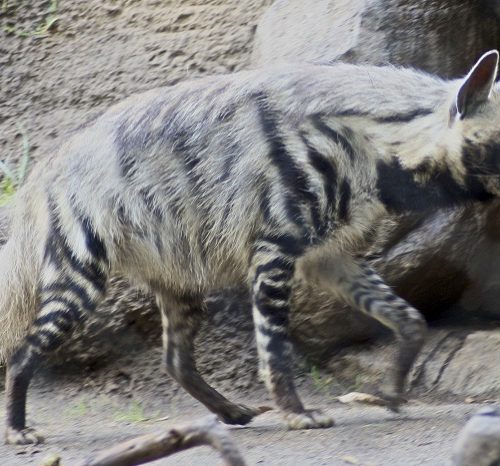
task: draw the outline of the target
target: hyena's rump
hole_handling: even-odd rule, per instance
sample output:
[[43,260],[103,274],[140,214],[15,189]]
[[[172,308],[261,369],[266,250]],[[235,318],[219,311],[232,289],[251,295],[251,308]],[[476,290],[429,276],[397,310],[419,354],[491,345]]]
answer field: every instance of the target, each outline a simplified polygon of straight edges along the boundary
[[[267,386],[291,428],[331,427],[333,420],[319,411],[305,409],[294,387],[290,361],[291,346],[288,335],[290,293],[297,264],[308,257],[306,274],[325,286],[336,288],[350,303],[395,331],[400,343],[391,383],[385,395],[391,408],[396,410],[402,399],[405,377],[423,341],[426,326],[421,314],[392,292],[374,270],[353,255],[358,243],[386,212],[418,211],[469,202],[489,200],[500,192],[491,171],[496,167],[499,105],[497,93],[491,94],[498,61],[497,51],[483,56],[464,81],[446,82],[406,69],[346,66],[285,66],[215,78],[205,78],[135,96],[115,106],[90,125],[73,135],[53,158],[35,169],[17,197],[15,216],[28,225],[22,230],[35,246],[22,271],[12,268],[12,263],[2,263],[4,276],[35,285],[32,295],[37,308],[24,320],[29,328],[24,338],[10,342],[7,376],[7,441],[15,443],[37,442],[38,436],[25,427],[25,403],[29,381],[38,361],[61,344],[64,338],[104,298],[110,274],[121,274],[155,294],[162,318],[164,355],[167,371],[189,392],[227,423],[246,424],[262,410],[231,403],[205,383],[197,371],[193,354],[193,341],[199,324],[203,296],[212,289],[246,283],[251,292],[260,369]],[[0,305],[4,310],[18,289],[3,288]],[[18,253],[26,241],[12,234],[7,246]]]

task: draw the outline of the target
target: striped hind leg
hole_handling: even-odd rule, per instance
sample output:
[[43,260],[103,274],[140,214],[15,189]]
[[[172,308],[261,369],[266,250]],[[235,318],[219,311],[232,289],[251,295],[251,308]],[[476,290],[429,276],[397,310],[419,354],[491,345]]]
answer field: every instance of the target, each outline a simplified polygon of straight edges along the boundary
[[267,408],[254,408],[239,404],[232,403],[209,385],[199,373],[196,367],[194,355],[194,343],[203,313],[203,301],[199,298],[186,296],[174,298],[158,295],[157,302],[162,314],[164,356],[167,372],[191,395],[206,406],[209,410],[218,415],[221,420],[228,424],[238,424],[243,425],[248,423],[257,415],[263,412]]
[[37,317],[24,341],[8,361],[6,379],[6,430],[5,437],[6,443],[18,444],[37,443],[44,439],[33,430],[26,427],[26,403],[28,387],[35,370],[46,357],[63,343],[78,324],[82,322],[86,314],[93,312],[104,295],[107,279],[107,263],[106,250],[103,243],[92,230],[88,221],[80,221],[80,242],[79,247],[70,248],[68,240],[61,230],[57,219],[52,219],[51,232],[47,242],[41,276],[41,281],[38,296],[39,308]]
[[287,235],[262,238],[256,244],[253,259],[253,314],[259,358],[260,373],[264,380],[276,403],[284,414],[286,421],[290,429],[304,429],[329,427],[333,425],[333,420],[319,410],[309,410],[305,409],[296,392],[293,380],[292,369],[292,346],[288,336],[289,308],[291,285],[294,273],[296,256],[300,253],[301,248],[295,244],[293,238]]
[[333,287],[343,295],[353,306],[382,323],[394,332],[398,341],[398,348],[390,382],[383,388],[383,396],[387,399],[389,408],[396,411],[403,398],[406,378],[423,344],[427,326],[425,320],[419,311],[397,295],[369,265],[363,262],[359,263],[350,256],[344,255],[334,255],[324,257],[303,271],[311,281],[320,283],[323,288]]

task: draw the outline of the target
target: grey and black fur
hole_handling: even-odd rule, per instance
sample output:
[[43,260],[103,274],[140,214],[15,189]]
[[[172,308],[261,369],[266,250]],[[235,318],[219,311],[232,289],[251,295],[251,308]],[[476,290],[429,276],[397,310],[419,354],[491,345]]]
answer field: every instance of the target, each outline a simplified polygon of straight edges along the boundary
[[341,65],[327,67],[313,65],[287,66],[192,81],[129,98],[71,137],[54,156],[38,166],[17,196],[11,233],[1,253],[0,336],[3,359],[7,360],[7,443],[38,442],[39,436],[24,425],[27,388],[35,368],[104,298],[110,274],[120,274],[154,293],[162,314],[164,355],[168,372],[189,392],[227,423],[246,424],[261,410],[231,403],[207,384],[196,370],[192,345],[200,321],[204,295],[211,289],[247,282],[253,298],[253,313],[262,375],[291,428],[328,427],[334,422],[320,411],[306,410],[297,395],[290,370],[291,345],[288,338],[289,300],[292,282],[297,266],[312,280],[341,292],[349,302],[394,330],[400,343],[391,386],[385,393],[395,409],[401,400],[405,377],[423,342],[426,324],[420,314],[387,287],[377,273],[351,253],[385,213],[433,209],[477,200],[486,201],[500,194],[500,96],[492,90],[498,59],[497,51],[484,55],[465,80],[445,82],[411,70]]

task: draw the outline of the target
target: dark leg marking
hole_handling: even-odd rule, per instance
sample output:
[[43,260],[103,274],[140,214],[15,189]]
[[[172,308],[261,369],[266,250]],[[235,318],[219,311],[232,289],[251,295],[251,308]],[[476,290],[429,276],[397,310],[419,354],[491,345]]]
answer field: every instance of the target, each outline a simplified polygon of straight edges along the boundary
[[265,235],[257,242],[254,248],[253,264],[257,265],[253,282],[253,312],[261,373],[278,406],[284,413],[289,426],[296,429],[322,427],[329,427],[334,423],[329,417],[318,412],[305,410],[296,392],[291,371],[292,347],[288,337],[289,309],[289,304],[295,259],[302,254],[304,246],[299,240],[287,234]]
[[232,403],[205,382],[196,367],[194,356],[194,342],[199,326],[201,315],[201,301],[186,301],[185,299],[167,300],[158,295],[157,301],[162,313],[163,331],[163,338],[166,366],[168,372],[185,390],[202,403],[211,411],[218,415],[223,422],[230,424],[247,424],[257,415],[268,409],[265,408],[253,408]]

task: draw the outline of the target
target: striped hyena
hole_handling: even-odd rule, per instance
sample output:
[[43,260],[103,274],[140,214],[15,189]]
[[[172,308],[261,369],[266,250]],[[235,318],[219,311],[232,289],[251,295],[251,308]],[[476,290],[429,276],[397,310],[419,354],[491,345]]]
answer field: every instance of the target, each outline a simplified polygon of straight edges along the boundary
[[27,389],[35,368],[47,353],[57,348],[68,334],[104,298],[110,273],[119,273],[154,293],[162,316],[166,369],[186,390],[227,423],[246,424],[261,410],[232,403],[207,384],[197,371],[192,350],[204,294],[211,289],[247,282],[252,294],[254,319],[261,374],[291,428],[330,427],[334,421],[318,410],[305,410],[295,390],[290,368],[291,347],[288,337],[288,305],[294,271],[299,263],[309,280],[340,291],[349,302],[391,328],[400,340],[392,381],[384,396],[395,410],[401,401],[405,378],[422,344],[426,326],[421,314],[392,292],[372,268],[351,253],[386,212],[421,211],[478,200],[483,202],[500,194],[498,159],[500,95],[493,91],[499,55],[494,50],[484,55],[464,80],[447,82],[412,70],[346,65],[324,66],[316,65],[284,66],[192,81],[134,96],[115,106],[67,140],[55,155],[38,165],[16,197],[11,234],[0,255],[2,358],[7,360],[7,443],[37,442],[40,438],[24,424]]

